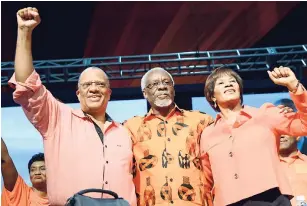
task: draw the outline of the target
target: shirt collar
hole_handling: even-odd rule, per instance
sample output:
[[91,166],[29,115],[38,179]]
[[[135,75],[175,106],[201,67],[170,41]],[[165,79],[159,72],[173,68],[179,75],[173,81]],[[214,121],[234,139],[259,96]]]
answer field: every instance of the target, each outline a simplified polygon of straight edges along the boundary
[[282,160],[283,161],[291,164],[293,162],[297,159],[300,159],[304,161],[307,161],[307,159],[298,149],[297,152],[291,155],[292,156],[285,157],[281,157],[280,155],[280,160]]
[[291,158],[304,160],[303,155],[298,149],[297,152],[290,156],[289,157]]
[[[180,109],[175,103],[175,106],[170,112],[167,116],[166,118],[169,118],[175,114],[175,113],[179,115],[185,116],[184,111],[186,110]],[[152,108],[151,108],[148,113],[144,116],[144,121],[147,121],[154,117],[156,117],[156,116],[153,112]]]
[[[253,115],[253,108],[249,106],[245,105],[243,105],[241,110],[239,114],[242,115],[247,116],[245,117],[251,118]],[[214,126],[216,125],[219,120],[223,118],[221,113],[218,113],[216,116],[216,118],[214,122]]]
[[[76,109],[71,112],[76,116],[80,118],[85,119],[92,121],[92,119],[84,112],[80,109]],[[117,126],[120,125],[116,122],[106,113],[105,118],[106,116],[106,121],[113,123],[111,125]]]

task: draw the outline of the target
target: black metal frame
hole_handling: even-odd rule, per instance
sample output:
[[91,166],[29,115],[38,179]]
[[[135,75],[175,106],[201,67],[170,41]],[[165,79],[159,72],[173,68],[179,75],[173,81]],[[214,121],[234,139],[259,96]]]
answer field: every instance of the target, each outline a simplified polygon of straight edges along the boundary
[[[153,67],[158,66],[163,67],[175,76],[203,75],[208,74],[214,69],[224,65],[243,72],[268,70],[271,66],[279,65],[303,68],[307,68],[307,45],[295,45],[291,46],[286,46],[262,48],[236,49],[212,51],[202,51],[160,54],[141,55],[92,58],[71,59],[51,60],[46,60],[34,61],[34,66],[36,70],[40,75],[43,83],[56,83],[77,82],[80,74],[86,67],[99,67],[105,71],[110,79],[130,79],[141,78],[146,71]],[[6,85],[14,70],[14,62],[1,62],[1,69],[2,73],[1,80],[1,85]]]

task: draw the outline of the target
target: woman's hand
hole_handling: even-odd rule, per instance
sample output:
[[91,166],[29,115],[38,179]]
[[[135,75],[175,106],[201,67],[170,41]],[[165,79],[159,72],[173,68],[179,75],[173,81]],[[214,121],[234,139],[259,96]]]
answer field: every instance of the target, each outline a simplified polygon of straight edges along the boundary
[[267,71],[271,80],[276,84],[279,85],[287,87],[289,91],[294,91],[297,89],[298,85],[299,82],[294,73],[290,68],[279,66],[281,67],[277,67],[272,71]]

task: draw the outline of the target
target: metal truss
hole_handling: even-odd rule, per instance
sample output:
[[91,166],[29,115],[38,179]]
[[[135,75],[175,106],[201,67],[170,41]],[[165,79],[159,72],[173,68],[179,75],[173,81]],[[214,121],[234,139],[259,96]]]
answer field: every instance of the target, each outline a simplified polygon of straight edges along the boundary
[[[106,72],[110,79],[130,79],[141,78],[145,72],[154,67],[162,67],[169,71],[172,75],[177,76],[202,75],[208,74],[214,69],[221,66],[226,66],[242,72],[267,70],[273,66],[280,65],[294,67],[306,68],[307,60],[307,45],[295,45],[291,46],[286,46],[262,48],[239,49],[210,51],[201,51],[174,53],[145,55],[125,56],[93,58],[46,60],[34,61],[34,66],[36,70],[40,75],[43,83],[73,82],[77,82],[80,74],[86,67],[98,67],[102,69]],[[8,80],[12,75],[14,71],[14,62],[1,62],[1,85],[7,85]]]

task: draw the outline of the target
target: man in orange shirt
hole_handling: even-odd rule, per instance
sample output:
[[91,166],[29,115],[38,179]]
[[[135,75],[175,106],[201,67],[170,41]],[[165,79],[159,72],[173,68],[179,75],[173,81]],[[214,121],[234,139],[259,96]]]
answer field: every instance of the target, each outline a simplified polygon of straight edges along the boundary
[[[307,155],[307,138],[306,136],[302,136],[298,139],[297,140],[297,149],[303,154]],[[287,98],[283,98],[278,100],[273,104],[278,105],[283,105],[287,107],[292,109],[295,113],[297,110],[295,107],[294,102],[290,99]]]
[[29,161],[28,166],[30,177],[33,187],[29,187],[18,173],[14,164],[8,152],[8,150],[2,138],[1,139],[1,170],[3,178],[4,183],[4,187],[2,191],[1,206],[29,206],[50,205],[47,197],[46,174],[45,162],[44,158],[44,154],[40,153],[33,156]]
[[133,142],[133,153],[135,158],[134,171],[134,180],[139,206],[168,205],[184,206],[201,205],[207,205],[204,201],[203,185],[200,174],[201,166],[198,156],[199,152],[199,138],[203,129],[213,121],[212,116],[195,111],[189,111],[181,109],[175,104],[174,99],[175,94],[174,87],[174,81],[172,77],[168,72],[161,68],[153,68],[142,77],[141,86],[144,96],[151,106],[150,111],[143,117],[137,116],[128,120],[125,125],[132,134]]
[[282,135],[280,139],[280,148],[279,150],[280,158],[282,166],[285,171],[288,178],[293,191],[294,198],[292,198],[291,203],[292,205],[296,205],[296,200],[298,196],[304,196],[306,202],[307,196],[307,156],[301,153],[297,148],[297,141],[296,137],[292,137],[287,135]]

